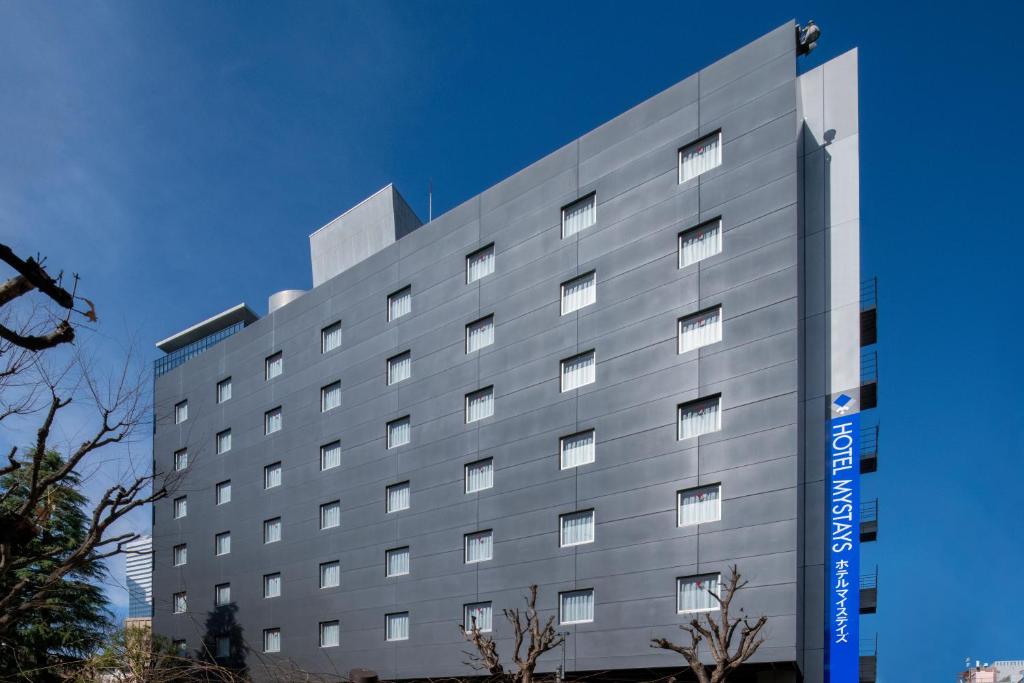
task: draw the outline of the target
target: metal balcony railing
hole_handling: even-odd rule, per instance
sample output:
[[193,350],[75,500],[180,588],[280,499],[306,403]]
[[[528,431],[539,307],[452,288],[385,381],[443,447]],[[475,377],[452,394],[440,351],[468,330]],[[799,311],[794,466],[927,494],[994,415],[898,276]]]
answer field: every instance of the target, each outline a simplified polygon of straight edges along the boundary
[[861,638],[859,645],[859,673],[858,680],[862,683],[874,683],[877,679],[877,634],[872,638]]
[[872,573],[862,574],[859,579],[860,583],[859,584],[861,589],[877,589],[878,581],[878,570],[876,565]]
[[859,653],[861,657],[877,657],[877,642],[878,644],[877,633],[874,636],[860,639],[859,648]]
[[170,371],[205,351],[244,328],[246,324],[243,320],[229,326],[193,342],[154,361],[154,377],[158,377]]
[[878,364],[877,351],[872,350],[868,351],[863,351],[861,355],[861,384],[877,382],[878,376]]
[[861,502],[860,517],[860,538],[862,542],[869,542],[877,540],[878,526],[878,499],[868,501]]
[[860,289],[860,306],[862,311],[864,311],[877,308],[877,277],[873,276],[861,280]]
[[877,471],[878,442],[879,428],[878,424],[872,426],[862,427],[860,431],[860,469],[861,473],[868,473]]

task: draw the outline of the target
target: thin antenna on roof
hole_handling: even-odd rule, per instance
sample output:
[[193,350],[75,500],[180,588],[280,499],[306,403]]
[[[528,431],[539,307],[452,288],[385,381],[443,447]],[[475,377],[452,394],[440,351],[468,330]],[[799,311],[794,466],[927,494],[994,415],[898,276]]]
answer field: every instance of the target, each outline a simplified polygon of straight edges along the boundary
[[432,178],[428,182],[428,223],[432,221]]

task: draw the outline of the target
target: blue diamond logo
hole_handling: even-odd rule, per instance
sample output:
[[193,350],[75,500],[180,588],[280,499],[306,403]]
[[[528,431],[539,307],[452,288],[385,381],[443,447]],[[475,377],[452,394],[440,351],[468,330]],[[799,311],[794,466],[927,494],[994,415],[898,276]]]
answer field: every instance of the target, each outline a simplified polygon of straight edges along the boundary
[[840,394],[834,401],[834,403],[837,407],[842,408],[849,404],[853,399],[849,396],[845,394]]

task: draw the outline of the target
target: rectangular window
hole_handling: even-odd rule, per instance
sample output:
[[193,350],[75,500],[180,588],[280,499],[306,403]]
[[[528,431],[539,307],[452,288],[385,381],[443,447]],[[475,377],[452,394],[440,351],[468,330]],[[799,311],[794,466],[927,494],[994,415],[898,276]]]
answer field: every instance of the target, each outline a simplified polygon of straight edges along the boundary
[[[230,647],[230,637],[226,636],[218,636],[216,640],[216,658],[226,659],[230,657],[231,648]],[[185,656],[184,651],[180,656]]]
[[321,388],[321,411],[326,412],[341,406],[342,393],[340,381]]
[[470,254],[466,258],[466,280],[467,284],[472,283],[494,272],[495,260],[494,245],[492,244]]
[[173,552],[173,566],[182,566],[187,564],[187,544],[174,545]]
[[187,449],[180,449],[174,453],[174,467],[175,471],[181,471],[187,468],[188,464],[188,453]]
[[466,534],[464,538],[465,552],[464,556],[466,564],[487,561],[493,558],[493,530],[482,531]]
[[322,530],[340,526],[340,501],[333,501],[320,505],[320,527]]
[[282,411],[280,406],[265,413],[265,435],[269,435],[278,431],[282,428]]
[[325,562],[320,564],[320,588],[331,588],[340,586],[340,562],[336,561]]
[[678,406],[678,439],[682,440],[721,430],[721,395],[711,396],[682,404]]
[[180,657],[185,657],[187,650],[187,641],[183,639],[179,640],[172,640],[172,649],[175,654]]
[[488,387],[483,389],[467,394],[465,400],[465,420],[467,424],[493,416],[494,412],[494,404],[493,387]]
[[494,343],[494,323],[493,314],[471,323],[466,326],[466,354],[471,353],[491,345]]
[[223,532],[215,535],[215,552],[217,556],[230,554],[231,550],[231,539],[230,532]]
[[232,379],[229,377],[217,383],[216,388],[216,401],[218,404],[226,402],[232,398]]
[[682,613],[710,611],[719,609],[719,603],[712,594],[719,595],[720,576],[716,574],[705,575],[685,577],[677,579],[677,612]]
[[681,318],[678,322],[678,353],[683,353],[718,342],[722,340],[722,308],[721,306]]
[[264,593],[263,598],[273,598],[280,597],[281,593],[281,573],[273,573],[271,574],[264,575],[263,579]]
[[564,315],[581,309],[596,302],[596,272],[591,272],[565,282],[561,284],[561,314]]
[[492,458],[486,459],[467,464],[465,467],[465,491],[467,494],[489,489],[493,487],[493,477],[494,471]]
[[562,237],[566,238],[596,224],[596,194],[591,194],[570,204],[562,209]]
[[589,351],[561,361],[561,392],[569,391],[596,382],[596,359],[594,351]]
[[564,547],[590,543],[594,542],[595,534],[595,519],[594,510],[587,510],[561,515],[560,519],[560,545]]
[[391,577],[405,575],[409,574],[410,568],[410,558],[409,547],[403,547],[386,551],[386,576]]
[[279,628],[272,628],[263,630],[263,651],[266,653],[275,653],[280,652],[281,646],[281,634]]
[[327,353],[340,347],[342,342],[342,331],[341,320],[321,329],[321,353]]
[[680,233],[679,238],[679,268],[683,268],[720,253],[722,249],[722,228],[721,219],[719,218]]
[[411,352],[407,351],[392,357],[387,360],[387,384],[392,385],[411,377]]
[[412,295],[411,290],[411,286],[408,286],[388,296],[388,320],[393,321],[411,312],[411,301]]
[[707,522],[717,521],[721,519],[721,484],[715,484],[680,491],[677,495],[678,519],[678,527],[687,526]]
[[173,515],[174,519],[184,518],[187,514],[187,496],[183,496],[174,499],[173,504]]
[[173,612],[176,614],[185,613],[187,610],[187,592],[180,592],[173,595]]
[[594,589],[587,589],[559,593],[559,603],[560,615],[559,620],[561,624],[587,623],[594,621]]
[[567,469],[595,462],[596,444],[595,429],[560,438],[560,469]]
[[182,423],[188,419],[188,402],[186,400],[176,404],[174,408],[174,414],[175,424],[179,424]]
[[283,352],[278,352],[273,354],[265,359],[265,380],[269,381],[281,375],[283,371]]
[[320,622],[320,647],[338,647],[340,640],[340,626],[338,621]]
[[393,641],[408,640],[409,636],[409,612],[386,614],[386,640]]
[[392,421],[387,424],[387,449],[395,448],[410,443],[411,439],[411,426],[410,417],[408,416]]
[[270,489],[281,485],[282,481],[282,467],[280,462],[279,462],[264,466],[264,489]]
[[231,484],[230,479],[216,484],[216,504],[221,505],[231,501]]
[[215,585],[215,606],[224,606],[231,603],[231,588],[229,583]]
[[492,602],[481,602],[468,604],[464,606],[464,627],[467,631],[471,631],[475,628],[481,632],[488,632],[492,631]]
[[263,521],[263,540],[264,544],[279,542],[281,539],[282,527],[281,518],[279,517]]
[[390,513],[408,509],[410,506],[410,484],[408,481],[388,486],[386,490],[386,512]]
[[336,441],[320,447],[321,461],[321,470],[327,470],[341,465],[341,452],[340,441]]
[[679,150],[679,183],[685,182],[722,164],[722,150],[721,131],[717,131]]
[[231,450],[232,444],[232,439],[231,430],[227,429],[217,434],[216,439],[216,450],[217,454],[223,454]]

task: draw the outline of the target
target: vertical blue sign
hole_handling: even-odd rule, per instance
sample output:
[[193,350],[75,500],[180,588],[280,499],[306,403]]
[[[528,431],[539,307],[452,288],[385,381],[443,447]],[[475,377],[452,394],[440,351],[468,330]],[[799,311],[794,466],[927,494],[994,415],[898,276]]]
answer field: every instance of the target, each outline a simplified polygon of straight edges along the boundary
[[830,419],[828,433],[828,458],[826,464],[826,517],[828,525],[826,535],[826,637],[825,678],[828,683],[859,683],[859,608],[860,484],[859,461],[859,412],[849,410],[855,400],[842,393],[833,403],[834,412],[840,414]]

